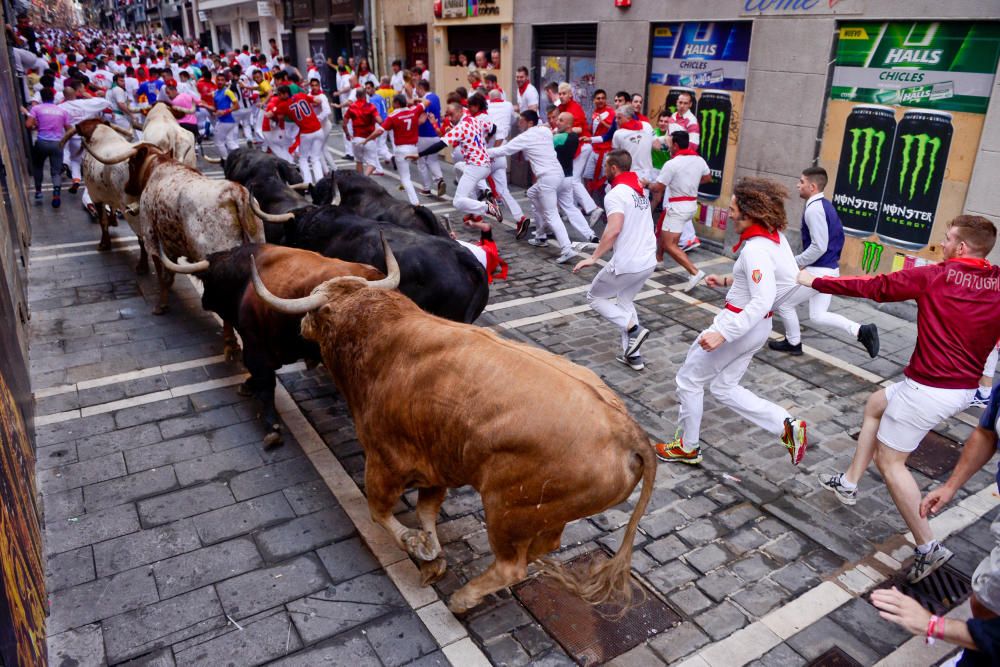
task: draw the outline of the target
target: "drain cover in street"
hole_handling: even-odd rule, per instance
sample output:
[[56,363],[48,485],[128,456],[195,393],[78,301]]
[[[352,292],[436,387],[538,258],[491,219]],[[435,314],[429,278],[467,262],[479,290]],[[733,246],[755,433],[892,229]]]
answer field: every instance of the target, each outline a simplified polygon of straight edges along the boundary
[[[943,480],[951,473],[959,458],[961,451],[961,444],[932,430],[924,438],[916,450],[910,454],[905,465],[935,480]],[[857,440],[859,433],[853,433],[852,437]]]
[[[662,601],[632,581],[633,604],[621,618],[613,618],[619,610],[613,605],[592,606],[543,576],[528,580],[513,589],[515,595],[556,641],[581,665],[602,664],[624,653],[650,637],[664,631],[680,621],[680,617]],[[602,551],[598,550],[582,555],[566,564],[572,570],[586,567],[592,558],[607,560],[608,556]]]
[[833,647],[816,658],[813,662],[809,663],[809,667],[861,667],[861,664],[841,649],[837,647]]
[[971,595],[971,583],[970,578],[948,565],[944,565],[916,584],[911,584],[906,581],[905,570],[877,588],[890,588],[894,586],[903,593],[916,599],[923,606],[936,615],[943,615],[966,600]]

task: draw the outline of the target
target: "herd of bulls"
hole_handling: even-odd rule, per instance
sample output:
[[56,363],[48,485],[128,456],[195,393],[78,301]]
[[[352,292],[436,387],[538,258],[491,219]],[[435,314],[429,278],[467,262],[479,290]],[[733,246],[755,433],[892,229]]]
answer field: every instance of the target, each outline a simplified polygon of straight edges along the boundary
[[[451,596],[449,607],[458,614],[476,606],[486,595],[524,579],[529,564],[559,547],[565,524],[625,501],[641,479],[644,484],[617,554],[581,573],[546,564],[550,576],[591,603],[628,602],[633,539],[653,490],[657,459],[645,433],[630,417],[621,399],[590,371],[543,350],[507,340],[473,324],[488,303],[487,271],[473,253],[457,242],[429,209],[396,200],[372,179],[351,173],[327,176],[306,198],[295,167],[249,147],[230,154],[224,164],[225,181],[197,172],[189,134],[167,113],[158,116],[165,129],[134,145],[102,121],[87,120],[76,126],[87,151],[83,173],[102,227],[101,249],[110,248],[108,226],[120,209],[141,242],[140,272],[146,271],[146,252],[152,255],[160,290],[156,314],[167,311],[169,290],[176,273],[194,274],[204,285],[202,305],[223,319],[225,353],[232,359],[240,352],[235,332],[243,339],[242,359],[251,376],[239,389],[259,401],[268,447],[281,444],[280,422],[273,402],[278,368],[301,359],[324,364],[347,403],[366,456],[365,489],[372,516],[419,565],[426,585],[445,574],[445,564],[435,525],[447,489],[471,484],[481,495],[494,564]],[[392,509],[407,488],[418,488],[417,527],[403,526]]]

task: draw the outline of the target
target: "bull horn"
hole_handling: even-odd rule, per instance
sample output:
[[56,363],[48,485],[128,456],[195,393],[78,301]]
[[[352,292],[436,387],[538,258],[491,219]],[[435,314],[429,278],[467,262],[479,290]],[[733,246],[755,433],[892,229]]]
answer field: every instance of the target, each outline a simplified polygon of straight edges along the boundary
[[292,221],[295,217],[295,213],[275,214],[269,214],[262,211],[255,197],[251,194],[250,199],[250,206],[252,211],[262,220],[266,222],[277,223],[284,223]]
[[118,154],[107,156],[102,156],[95,152],[90,145],[84,142],[84,146],[88,153],[98,161],[106,165],[114,165],[126,161],[136,154],[140,145],[130,146]]
[[60,146],[65,146],[66,142],[72,137],[77,134],[77,130],[75,126],[69,129],[60,141]]
[[386,278],[376,281],[368,281],[368,286],[373,288],[391,290],[398,288],[400,281],[400,271],[399,266],[389,244],[384,235],[380,233],[385,259],[387,270],[387,274]]
[[444,221],[445,228],[450,234],[454,235],[454,231],[451,225],[450,220],[450,216],[446,214],[442,216]]
[[310,184],[302,182],[304,183],[291,184],[289,187],[294,190],[307,190],[310,186]]
[[130,141],[134,138],[134,133],[125,129],[113,124],[109,124],[111,128],[122,136]]
[[180,274],[192,274],[207,270],[211,267],[209,260],[202,260],[198,262],[181,265],[170,260],[164,250],[162,244],[162,240],[157,238],[159,258],[164,267],[172,272]]
[[309,296],[295,299],[287,299],[279,297],[270,292],[262,281],[257,268],[255,257],[251,254],[251,269],[252,279],[255,291],[259,298],[271,307],[280,312],[295,315],[304,314],[317,309],[329,300],[325,293],[319,290],[315,290]]
[[221,157],[217,158],[212,158],[207,155],[203,153],[202,158],[207,162],[213,164],[218,164],[222,163],[223,159]]

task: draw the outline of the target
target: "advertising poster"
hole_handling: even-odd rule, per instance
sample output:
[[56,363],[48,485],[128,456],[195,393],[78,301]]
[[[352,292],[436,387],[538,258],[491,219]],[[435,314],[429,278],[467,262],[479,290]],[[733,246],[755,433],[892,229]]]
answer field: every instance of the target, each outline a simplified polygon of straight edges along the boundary
[[726,222],[723,212],[727,207],[731,191],[747,75],[752,23],[746,22],[690,22],[662,24],[653,26],[649,88],[647,96],[649,115],[653,123],[661,110],[676,111],[675,101],[681,91],[693,92],[696,98],[692,110],[700,126],[699,152],[709,165],[713,179],[699,188],[700,210],[695,222],[703,227],[698,232],[719,241],[724,238]]
[[832,179],[826,191],[842,219],[847,236],[840,269],[846,274],[873,274],[940,259],[938,244],[944,236],[948,221],[962,212],[1000,54],[1000,23],[976,22],[867,22],[840,24],[837,52],[820,160]]

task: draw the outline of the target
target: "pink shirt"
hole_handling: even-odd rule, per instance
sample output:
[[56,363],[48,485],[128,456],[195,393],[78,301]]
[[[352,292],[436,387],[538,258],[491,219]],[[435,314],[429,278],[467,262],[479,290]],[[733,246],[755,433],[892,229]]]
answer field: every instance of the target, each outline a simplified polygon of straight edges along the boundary
[[[172,103],[175,105],[186,108],[196,108],[197,102],[193,96],[187,93],[180,93],[172,99]],[[197,124],[197,120],[196,115],[192,113],[184,116],[178,120],[178,123]]]
[[35,106],[31,109],[30,114],[37,124],[37,134],[39,140],[58,141],[62,139],[65,129],[71,127],[71,120],[67,111],[52,103],[43,103]]

